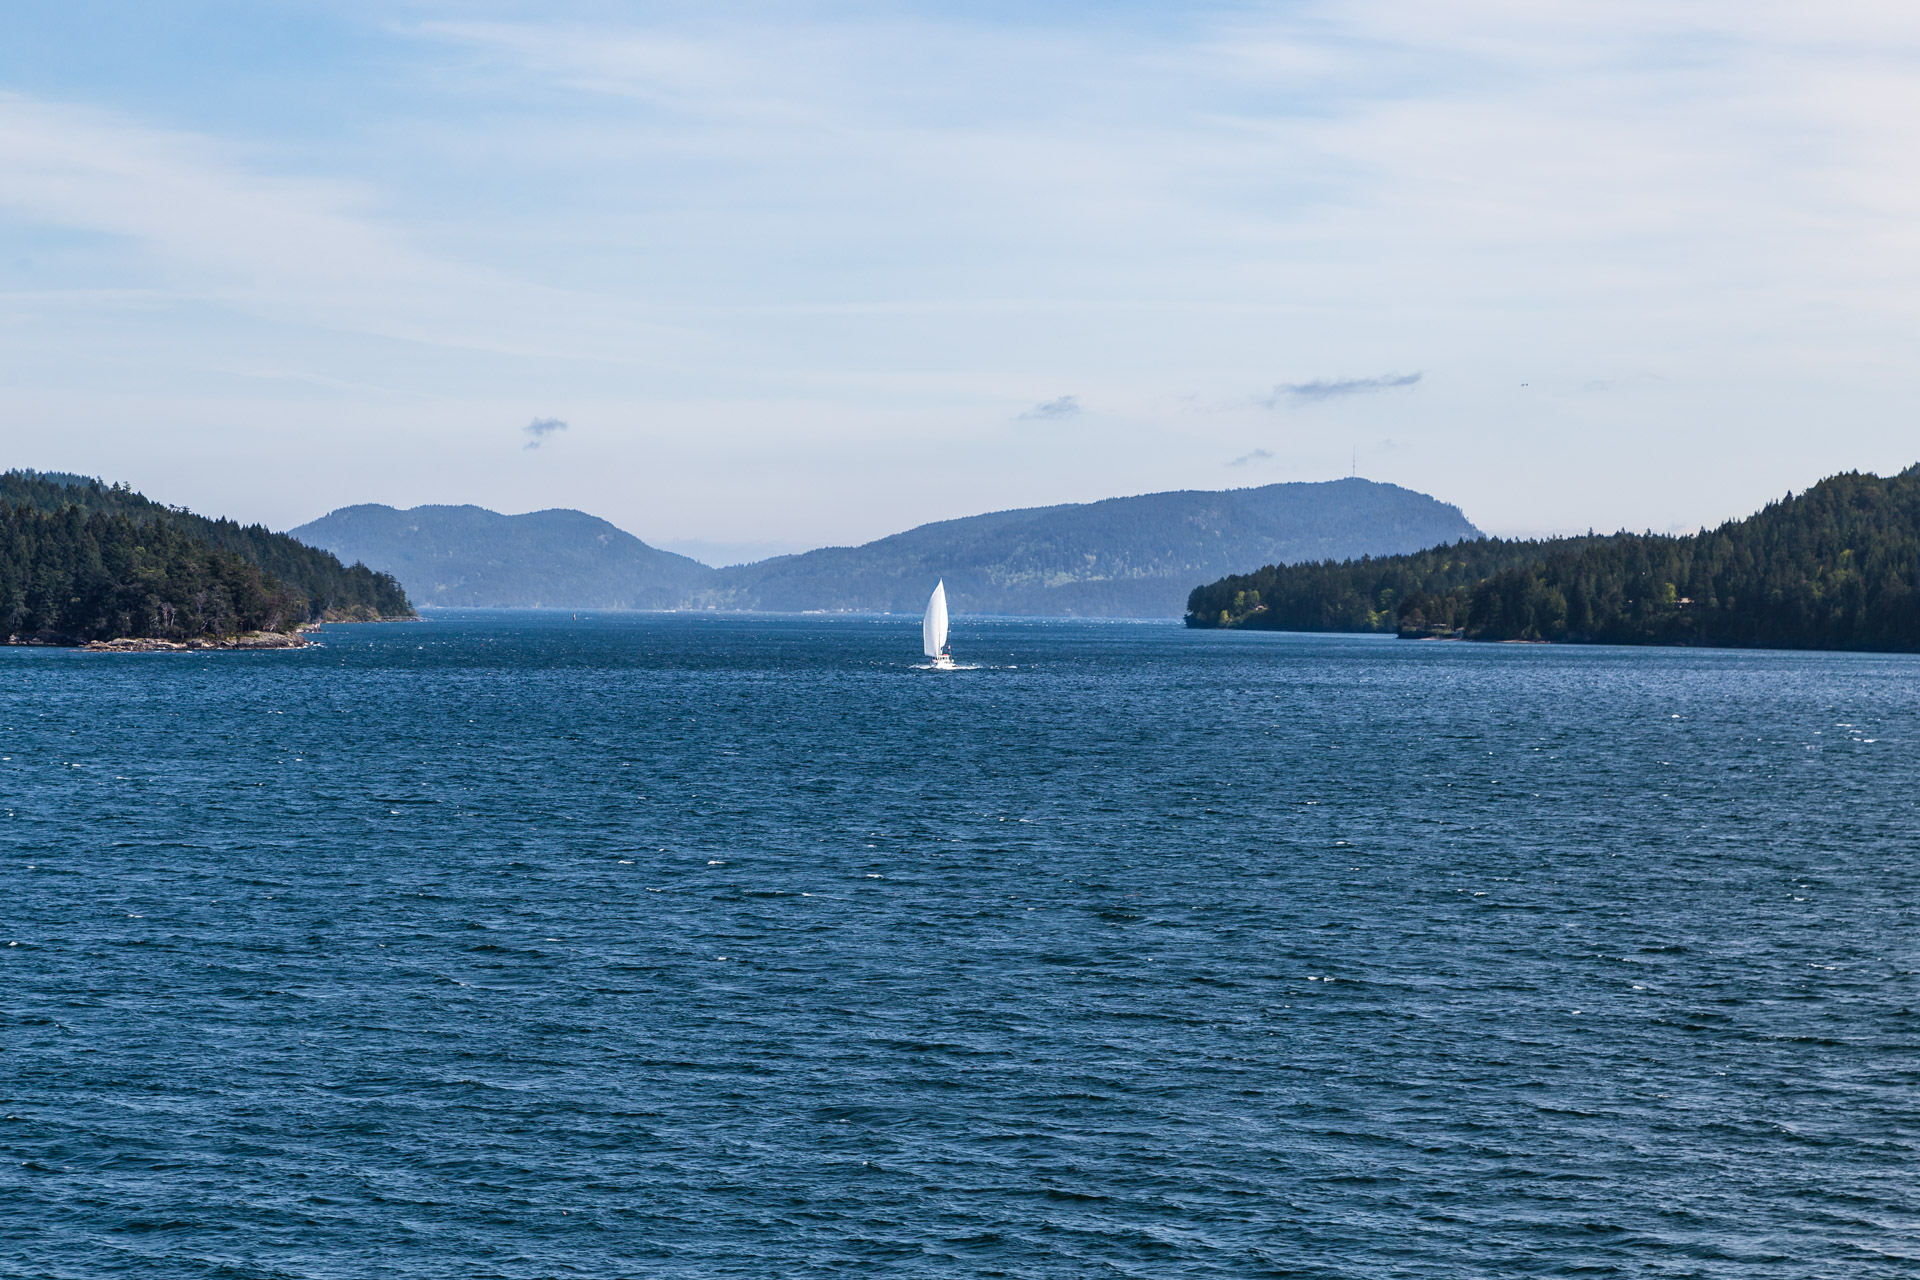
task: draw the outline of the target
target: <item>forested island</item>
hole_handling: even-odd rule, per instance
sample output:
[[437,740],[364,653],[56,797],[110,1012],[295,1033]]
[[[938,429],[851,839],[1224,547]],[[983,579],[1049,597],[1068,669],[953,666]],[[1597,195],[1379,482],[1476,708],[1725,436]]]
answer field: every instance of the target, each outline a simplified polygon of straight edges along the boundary
[[1189,597],[1187,623],[1190,627],[1304,631],[1395,632],[1404,638],[1453,637],[1478,640],[1900,651],[1920,651],[1920,470],[1920,463],[1890,478],[1854,473],[1833,476],[1750,517],[1691,535],[1618,534],[1532,541],[1466,540],[1404,555],[1268,567],[1196,588]]
[[0,476],[0,633],[7,643],[76,644],[122,640],[197,643],[289,635],[305,624],[326,621],[369,621],[416,616],[404,592],[391,576],[341,562],[334,556],[257,525],[245,527],[154,502],[127,487],[66,474],[13,471]]

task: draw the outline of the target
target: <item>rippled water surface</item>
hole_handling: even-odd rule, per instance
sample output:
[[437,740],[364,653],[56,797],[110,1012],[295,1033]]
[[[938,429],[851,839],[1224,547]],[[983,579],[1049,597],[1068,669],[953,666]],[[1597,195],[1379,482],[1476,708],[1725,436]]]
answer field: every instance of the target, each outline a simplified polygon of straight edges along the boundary
[[428,1277],[671,1276],[1912,1276],[1920,1262],[1920,872],[1920,661],[1907,657],[1619,650],[1201,633],[1160,625],[957,620],[961,673],[915,670],[919,620],[452,614],[419,624],[331,628],[306,652],[134,656],[0,649],[0,1272],[10,1276]]

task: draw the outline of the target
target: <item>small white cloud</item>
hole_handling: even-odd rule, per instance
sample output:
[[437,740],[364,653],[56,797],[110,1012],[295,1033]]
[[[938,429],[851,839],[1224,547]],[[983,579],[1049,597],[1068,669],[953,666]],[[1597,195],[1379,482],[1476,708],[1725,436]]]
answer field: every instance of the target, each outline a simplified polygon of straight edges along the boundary
[[1069,418],[1077,415],[1083,410],[1075,395],[1063,395],[1053,400],[1039,404],[1018,416],[1023,420],[1055,420]]
[[529,450],[538,449],[548,436],[568,428],[568,423],[563,420],[549,417],[533,419],[523,430],[530,438],[524,449]]
[[1275,456],[1273,452],[1265,449],[1256,449],[1230,460],[1223,464],[1228,467],[1243,467],[1258,462],[1269,460]]

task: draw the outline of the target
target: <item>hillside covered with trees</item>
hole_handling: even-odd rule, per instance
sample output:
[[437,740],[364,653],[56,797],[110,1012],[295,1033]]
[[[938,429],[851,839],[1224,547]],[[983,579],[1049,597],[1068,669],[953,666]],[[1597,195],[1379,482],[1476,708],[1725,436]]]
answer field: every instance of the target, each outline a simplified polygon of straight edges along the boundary
[[209,519],[152,502],[124,486],[107,486],[82,477],[17,471],[0,475],[0,638],[12,642],[73,643],[129,637],[185,641],[255,632],[287,632],[309,621],[405,617],[414,613],[396,582],[262,528]]
[[1408,638],[1457,634],[1469,639],[1902,651],[1920,651],[1920,464],[1889,478],[1857,473],[1837,475],[1746,518],[1683,537],[1629,534],[1536,541],[1470,540],[1405,555],[1269,567],[1221,579],[1191,592],[1187,622],[1193,627],[1313,631],[1393,631]]
[[421,604],[773,611],[919,611],[942,578],[955,611],[1064,616],[1179,617],[1193,583],[1260,564],[1398,552],[1479,533],[1457,507],[1397,486],[1350,479],[1220,491],[1179,491],[983,514],[927,524],[859,546],[826,548],[718,569],[654,548],[604,521],[577,511],[555,510],[508,516],[473,507],[424,506],[402,511],[380,505],[343,508],[291,532],[297,537],[394,573]]
[[214,548],[240,556],[305,597],[309,621],[369,621],[416,616],[403,588],[391,575],[376,572],[361,564],[344,565],[334,554],[259,525],[243,526],[229,519],[212,519],[153,501],[122,484],[107,486],[92,478],[64,474],[12,471],[0,476],[0,503],[29,507],[45,512],[56,512],[70,506],[124,515],[138,523],[167,523]]
[[858,547],[833,547],[722,570],[715,596],[724,607],[770,610],[832,609],[918,612],[936,579],[944,579],[952,608],[962,612],[1076,616],[1178,617],[1192,583],[1245,566],[1401,551],[1479,533],[1458,508],[1429,496],[1389,484],[1355,478],[1321,483],[1287,483],[1227,491],[1174,491],[1066,505],[1004,511],[923,525]]

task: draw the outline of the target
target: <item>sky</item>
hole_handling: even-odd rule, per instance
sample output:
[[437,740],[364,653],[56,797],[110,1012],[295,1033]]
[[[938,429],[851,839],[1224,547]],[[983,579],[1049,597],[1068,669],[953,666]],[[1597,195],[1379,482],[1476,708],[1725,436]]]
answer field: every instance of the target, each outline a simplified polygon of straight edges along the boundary
[[121,479],[157,499],[284,529],[354,502],[584,508],[652,542],[721,559],[872,538],[926,521],[1016,506],[1362,475],[1435,494],[1496,534],[1692,528],[1739,516],[1837,470],[1897,471],[1920,456],[1920,6],[1879,2],[1398,0],[1281,3],[663,4],[298,0],[7,0],[0,26],[0,463]]

